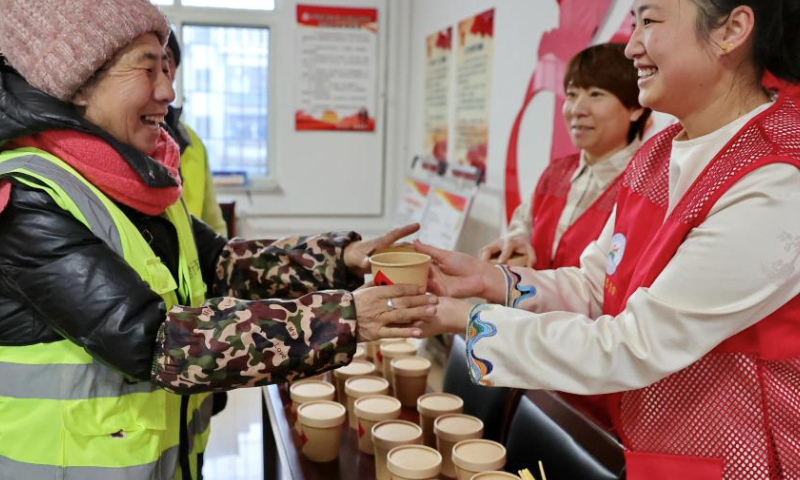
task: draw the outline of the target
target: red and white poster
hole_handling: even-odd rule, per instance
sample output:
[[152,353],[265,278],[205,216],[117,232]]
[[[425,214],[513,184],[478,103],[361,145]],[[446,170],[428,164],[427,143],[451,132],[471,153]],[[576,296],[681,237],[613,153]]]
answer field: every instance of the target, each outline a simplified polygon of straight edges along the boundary
[[452,47],[452,26],[426,37],[425,77],[423,115],[424,113],[425,144],[424,148],[425,154],[441,162],[447,162],[447,150],[449,126],[449,107]]
[[378,10],[370,8],[349,8],[308,5],[297,5],[297,39],[298,45],[296,95],[296,131],[330,130],[351,131],[374,131],[377,102],[378,68],[377,48],[378,42]]
[[427,205],[420,221],[421,227],[417,238],[422,242],[441,249],[452,250],[456,248],[461,232],[468,216],[471,205],[477,190],[473,185],[467,189],[461,189],[439,185],[434,187],[428,198]]
[[456,74],[454,150],[453,158],[457,163],[470,165],[478,168],[485,169],[488,147],[489,125],[491,107],[490,100],[492,77],[493,58],[494,8],[458,23],[458,30],[456,64]]
[[430,188],[430,184],[410,178],[407,178],[404,184],[400,200],[396,210],[394,222],[396,226],[401,226],[413,223],[421,222],[423,213],[426,207]]

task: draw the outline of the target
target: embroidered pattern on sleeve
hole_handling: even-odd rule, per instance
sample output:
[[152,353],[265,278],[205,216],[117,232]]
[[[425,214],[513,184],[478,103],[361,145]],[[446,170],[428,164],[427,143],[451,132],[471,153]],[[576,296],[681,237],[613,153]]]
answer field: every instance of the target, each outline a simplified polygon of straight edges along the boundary
[[497,327],[492,323],[481,318],[481,314],[492,309],[491,305],[480,304],[473,307],[470,312],[470,316],[467,327],[467,339],[466,343],[468,368],[472,381],[477,385],[491,386],[491,382],[483,378],[493,371],[493,366],[490,361],[477,357],[474,352],[474,347],[477,342],[484,338],[491,337],[497,334]]
[[521,303],[526,300],[532,298],[536,295],[537,291],[536,287],[524,285],[521,284],[521,276],[517,273],[513,271],[506,265],[497,265],[497,268],[501,269],[506,279],[506,287],[505,306],[514,308],[518,308]]

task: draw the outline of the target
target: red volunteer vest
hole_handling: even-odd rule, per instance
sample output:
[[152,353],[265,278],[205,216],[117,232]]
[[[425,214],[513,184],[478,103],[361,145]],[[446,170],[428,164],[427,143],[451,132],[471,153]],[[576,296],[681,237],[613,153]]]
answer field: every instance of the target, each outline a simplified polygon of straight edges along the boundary
[[571,155],[554,160],[542,174],[532,198],[531,204],[533,223],[531,242],[537,258],[534,268],[538,270],[552,269],[579,265],[580,255],[588,244],[599,236],[612,211],[622,175],[615,179],[600,196],[561,236],[554,256],[552,250],[557,226],[566,204],[572,176],[579,165],[579,155]]
[[[626,448],[627,480],[680,480],[800,479],[800,295],[761,321],[727,340],[692,365],[648,387],[610,396],[609,406],[616,427]],[[680,132],[680,126],[672,126],[651,140],[636,155],[624,176],[617,203],[615,234],[611,243],[605,287],[604,314],[616,315],[624,310],[627,299],[640,287],[649,287],[666,266],[691,230],[702,223],[717,200],[736,182],[759,167],[774,163],[787,163],[800,167],[800,111],[789,98],[781,96],[773,106],[749,122],[715,157],[664,221],[668,202],[668,173],[672,139]],[[640,321],[671,321],[667,317]]]

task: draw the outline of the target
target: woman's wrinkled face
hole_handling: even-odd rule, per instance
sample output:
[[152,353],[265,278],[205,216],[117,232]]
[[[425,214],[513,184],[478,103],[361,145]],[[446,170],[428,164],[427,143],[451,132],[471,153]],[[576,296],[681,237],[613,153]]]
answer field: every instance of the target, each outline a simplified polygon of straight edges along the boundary
[[623,148],[628,144],[627,140],[631,122],[636,121],[642,113],[642,109],[629,109],[610,91],[597,87],[580,88],[571,85],[566,88],[566,98],[563,107],[563,113],[573,145],[585,152],[587,160],[597,159]]
[[100,74],[100,80],[76,94],[72,102],[84,108],[86,119],[105,130],[118,140],[132,146],[146,154],[151,154],[156,148],[167,109],[175,97],[166,56],[157,36],[151,32],[139,37],[126,47],[120,50]]
[[639,101],[641,105],[679,117],[696,110],[702,106],[707,99],[708,89],[717,82],[719,75],[718,63],[707,41],[701,38],[697,28],[698,8],[693,0],[635,0],[632,11],[634,31],[625,51],[626,56],[634,61],[634,65],[638,70]]

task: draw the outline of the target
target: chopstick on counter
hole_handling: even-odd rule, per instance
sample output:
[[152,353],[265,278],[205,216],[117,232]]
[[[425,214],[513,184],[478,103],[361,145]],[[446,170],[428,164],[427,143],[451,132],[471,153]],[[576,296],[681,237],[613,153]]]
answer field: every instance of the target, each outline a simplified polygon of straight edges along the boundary
[[522,469],[524,470],[519,470],[518,473],[522,480],[536,480],[534,476],[532,475],[528,469]]
[[542,480],[547,480],[547,478],[545,474],[542,461],[539,461],[538,464]]
[[[532,473],[527,469],[523,469],[518,471],[518,473],[522,480],[536,480]],[[538,461],[538,465],[542,480],[547,480],[544,470],[542,461]]]

